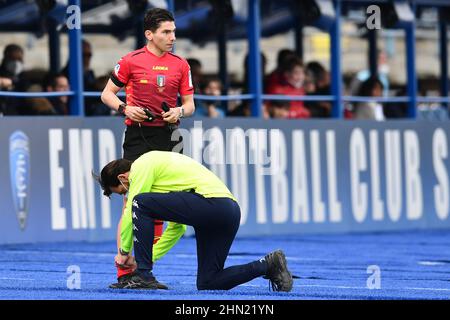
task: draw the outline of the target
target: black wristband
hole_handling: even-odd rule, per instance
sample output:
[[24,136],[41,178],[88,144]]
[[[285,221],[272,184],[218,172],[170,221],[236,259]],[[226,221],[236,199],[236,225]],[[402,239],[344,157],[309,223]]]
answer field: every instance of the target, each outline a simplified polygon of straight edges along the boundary
[[125,104],[127,103],[122,103],[119,105],[118,112],[119,113],[123,115],[125,115],[125,110],[127,105]]
[[129,253],[125,251],[120,248],[119,250],[120,254],[124,256],[128,256],[129,254]]

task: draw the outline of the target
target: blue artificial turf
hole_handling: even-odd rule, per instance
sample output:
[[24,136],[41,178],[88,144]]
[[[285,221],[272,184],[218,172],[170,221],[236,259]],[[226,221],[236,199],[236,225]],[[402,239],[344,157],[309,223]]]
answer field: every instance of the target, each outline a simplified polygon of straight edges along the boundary
[[[450,231],[395,232],[394,233],[298,236],[271,236],[237,239],[233,245],[225,266],[246,263],[261,257],[270,251],[280,248],[285,251],[290,271],[301,278],[295,280],[293,290],[289,293],[280,293],[269,291],[269,281],[259,278],[228,291],[196,291],[196,251],[194,238],[184,238],[161,260],[155,265],[154,273],[158,280],[168,285],[171,290],[141,291],[108,289],[108,285],[116,280],[113,258],[115,254],[115,242],[89,243],[85,242],[7,245],[0,246],[2,271],[0,275],[0,299],[144,299],[168,299],[172,300],[187,299],[222,299],[226,300],[243,299],[250,300],[285,299],[450,299]],[[67,288],[67,268],[72,265],[80,266],[81,274],[81,290],[71,290]],[[379,266],[381,273],[381,289],[367,289],[367,280],[371,275],[366,272],[369,265]]]

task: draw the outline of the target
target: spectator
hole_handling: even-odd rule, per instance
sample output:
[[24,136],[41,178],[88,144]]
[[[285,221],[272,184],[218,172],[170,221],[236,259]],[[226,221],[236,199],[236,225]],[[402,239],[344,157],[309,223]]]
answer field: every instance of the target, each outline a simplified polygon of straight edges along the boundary
[[86,40],[83,40],[82,45],[83,67],[84,82],[85,90],[89,91],[95,87],[96,79],[94,72],[90,67],[92,56],[93,55],[92,48],[91,44]]
[[281,119],[285,119],[289,118],[289,113],[290,105],[289,101],[283,100],[275,100],[270,103],[267,107],[267,117],[265,118]]
[[[91,43],[84,39],[82,41],[82,53],[83,71],[83,75],[84,91],[95,91],[96,83],[96,77],[94,72],[90,66],[93,53]],[[85,109],[93,109],[92,105],[98,104],[98,98],[88,97],[84,99]],[[69,79],[70,78],[69,71],[69,63],[68,63],[61,72]]]
[[[213,118],[221,118],[225,117],[225,112],[220,108],[221,102],[219,101],[200,101],[196,109],[196,116],[201,116]],[[220,96],[222,89],[222,84],[219,78],[213,77],[205,81],[202,87],[202,94],[206,95],[215,96]]]
[[[306,94],[314,94],[316,90],[315,80],[314,76],[310,70],[306,69],[305,72],[304,89]],[[305,104],[306,106],[306,103]]]
[[[43,88],[47,92],[61,92],[70,90],[69,83],[67,77],[62,73],[55,74],[53,73],[49,73],[44,80]],[[56,97],[52,97],[48,98],[52,105],[56,115],[68,115],[70,112],[68,104],[68,100],[69,100],[68,96],[60,96]]]
[[[305,91],[303,87],[305,76],[304,68],[300,58],[296,56],[292,56],[288,58],[280,69],[281,77],[278,82],[273,83],[267,88],[268,94],[274,94],[298,96],[305,96]],[[289,118],[310,118],[310,112],[304,105],[303,101],[291,101],[290,106]]]
[[[19,80],[19,76],[23,70],[24,51],[19,45],[13,44],[9,44],[4,48],[2,61],[0,65],[0,91],[6,91],[15,90]],[[17,106],[17,99],[6,97],[0,97],[0,114],[9,115],[18,115]]]
[[[94,71],[90,67],[91,59],[93,54],[91,45],[88,41],[83,39],[82,42],[82,53],[83,71],[84,91],[92,91],[95,85],[96,78]],[[61,72],[69,79],[69,63],[68,63]]]
[[[249,100],[245,100],[239,105],[235,108],[229,111],[228,114],[230,116],[247,117],[251,116],[251,110],[250,108],[251,104]],[[248,53],[244,59],[244,73],[242,93],[244,94],[249,92],[248,83],[249,85],[249,72],[248,57]],[[261,73],[264,80],[267,60],[264,54],[261,51]]]
[[203,84],[203,74],[201,62],[197,59],[193,58],[188,58],[187,61],[190,67],[191,73],[191,78],[193,83],[194,89],[194,93],[200,93],[201,91],[201,87]]
[[[326,95],[330,95],[331,91],[330,84],[330,78],[329,74],[322,64],[316,61],[312,61],[306,65],[306,78],[313,82],[307,90],[305,85],[305,90],[308,95],[315,95],[319,96]],[[330,117],[331,113],[332,105],[332,101],[309,101],[304,103],[305,105],[311,113],[311,117]]]
[[[194,88],[194,93],[199,94],[202,92],[201,88],[203,85],[203,76],[202,65],[200,61],[198,59],[194,58],[188,58],[186,60],[190,67],[190,71],[192,84]],[[202,105],[203,101],[198,100],[194,98],[194,102],[195,106],[199,106]],[[196,116],[198,111],[199,110],[196,110],[194,116]],[[178,98],[178,104],[181,104],[181,102]],[[200,114],[201,117],[204,114]],[[203,108],[199,108],[197,109],[201,109]],[[202,112],[202,110],[199,111]]]
[[[85,106],[85,115],[88,116],[107,116],[112,114],[112,110],[109,107],[102,103],[100,99],[98,99],[95,103],[88,105]],[[108,75],[101,76],[96,78],[95,86],[94,87],[94,91],[103,91],[110,77],[109,73]]]
[[352,95],[357,94],[362,83],[370,77],[373,76],[377,76],[383,85],[384,90],[383,91],[383,96],[388,98],[389,94],[389,73],[390,69],[389,67],[387,54],[383,50],[378,50],[377,65],[377,75],[371,75],[369,70],[362,70],[357,73],[355,77],[352,81],[350,85],[350,91]]
[[19,74],[23,71],[24,65],[24,53],[23,49],[19,46],[15,44],[10,44],[5,47],[3,54],[3,58],[2,62],[0,66],[0,77],[4,78],[8,78],[13,81],[17,81]]
[[[389,103],[385,104],[383,108],[384,114],[387,118],[403,118],[407,117],[408,111],[408,104],[405,102],[399,102],[397,103]],[[396,96],[399,97],[406,96],[407,92],[406,87],[404,87],[397,92]]]
[[[22,115],[35,115],[40,116],[53,115],[57,115],[51,103],[48,99],[41,97],[35,97],[33,98],[26,98],[25,101],[25,105],[21,112]],[[31,88],[31,92],[34,91],[33,86]]]
[[293,50],[289,49],[282,49],[278,52],[277,59],[277,65],[275,69],[265,78],[264,85],[264,91],[267,92],[267,88],[272,86],[282,81],[282,71],[283,66],[290,57],[292,57],[297,56],[295,52]]
[[233,117],[250,117],[251,115],[251,111],[250,106],[251,108],[251,102],[248,100],[246,100],[241,103],[242,104],[237,105],[234,109],[230,110],[227,115]]
[[[43,97],[29,97],[24,99],[20,99],[20,105],[18,105],[17,112],[20,115],[45,116],[50,115],[57,115],[51,103],[47,98]],[[44,91],[41,84],[32,84],[28,86],[26,92],[40,92]]]
[[[383,112],[383,106],[379,103],[374,101],[370,101],[366,102],[357,103],[355,107],[354,114],[354,119],[363,119],[376,120],[381,121],[386,119]],[[361,84],[360,92],[358,92],[358,96],[369,97],[381,97],[383,94],[383,85],[378,77],[371,77]]]
[[[249,70],[248,59],[248,55],[247,53],[244,59],[244,68],[243,89],[243,93],[248,93],[249,91],[248,85],[249,83]],[[264,79],[265,79],[266,71],[267,60],[264,54],[264,53],[261,52],[260,58],[261,64],[260,66],[261,70],[261,74],[263,78]]]

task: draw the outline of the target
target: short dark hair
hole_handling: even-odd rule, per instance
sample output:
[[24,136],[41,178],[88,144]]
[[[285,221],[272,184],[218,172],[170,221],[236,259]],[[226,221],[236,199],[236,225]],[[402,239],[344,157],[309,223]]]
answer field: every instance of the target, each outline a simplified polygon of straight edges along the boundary
[[185,60],[188,62],[188,63],[191,69],[193,69],[195,67],[201,68],[202,66],[201,62],[198,59],[194,58],[189,58]]
[[144,32],[147,30],[154,32],[159,28],[161,23],[163,22],[170,21],[175,21],[175,20],[171,12],[165,9],[158,8],[154,8],[149,10],[146,14],[144,18]]
[[223,87],[221,79],[217,76],[207,76],[209,77],[205,77],[204,81],[200,84],[200,88],[202,92],[208,87],[210,83],[214,82],[218,82],[222,88],[222,85]]
[[296,56],[296,52],[290,49],[284,48],[286,49],[282,49],[278,52],[277,59],[277,68],[280,68],[285,62],[288,58],[292,56]]
[[359,96],[370,96],[372,95],[372,91],[375,86],[378,85],[380,86],[383,91],[384,87],[384,86],[378,76],[372,76],[368,78],[368,79],[361,83],[358,93]]
[[18,51],[23,52],[23,51],[22,47],[16,44],[8,44],[4,49],[3,53],[4,57],[5,58],[9,58],[10,55],[14,52]]
[[294,68],[298,66],[303,68],[304,67],[303,62],[301,58],[297,56],[289,56],[291,57],[287,58],[283,65],[280,67],[280,71],[283,72],[289,72],[293,70]]
[[312,61],[308,63],[305,68],[307,72],[311,72],[313,76],[315,84],[320,81],[324,80],[327,74],[327,72],[323,65],[320,62],[316,61]]
[[92,173],[93,176],[101,186],[103,191],[103,194],[108,197],[112,194],[111,187],[116,187],[121,183],[117,177],[117,176],[123,173],[130,171],[132,163],[132,161],[125,159],[120,159],[109,162],[102,170],[100,176],[99,176],[94,173]]

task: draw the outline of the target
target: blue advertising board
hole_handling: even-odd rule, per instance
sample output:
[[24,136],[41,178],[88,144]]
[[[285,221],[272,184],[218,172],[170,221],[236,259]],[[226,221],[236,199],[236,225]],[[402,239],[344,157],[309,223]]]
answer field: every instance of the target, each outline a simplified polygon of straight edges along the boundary
[[[424,229],[450,229],[449,140],[449,122],[403,121],[384,122],[324,120],[296,121],[244,119],[220,119],[192,118],[184,120],[179,132],[183,135],[184,153],[203,163],[220,177],[238,199],[242,212],[241,225],[238,236],[257,235],[390,231]],[[0,212],[0,244],[45,241],[110,240],[115,238],[116,227],[121,213],[122,199],[116,195],[109,199],[103,196],[101,190],[92,177],[92,171],[98,173],[106,163],[120,157],[124,131],[123,119],[111,117],[81,118],[47,117],[0,117],[0,179],[0,193],[2,208]]]

